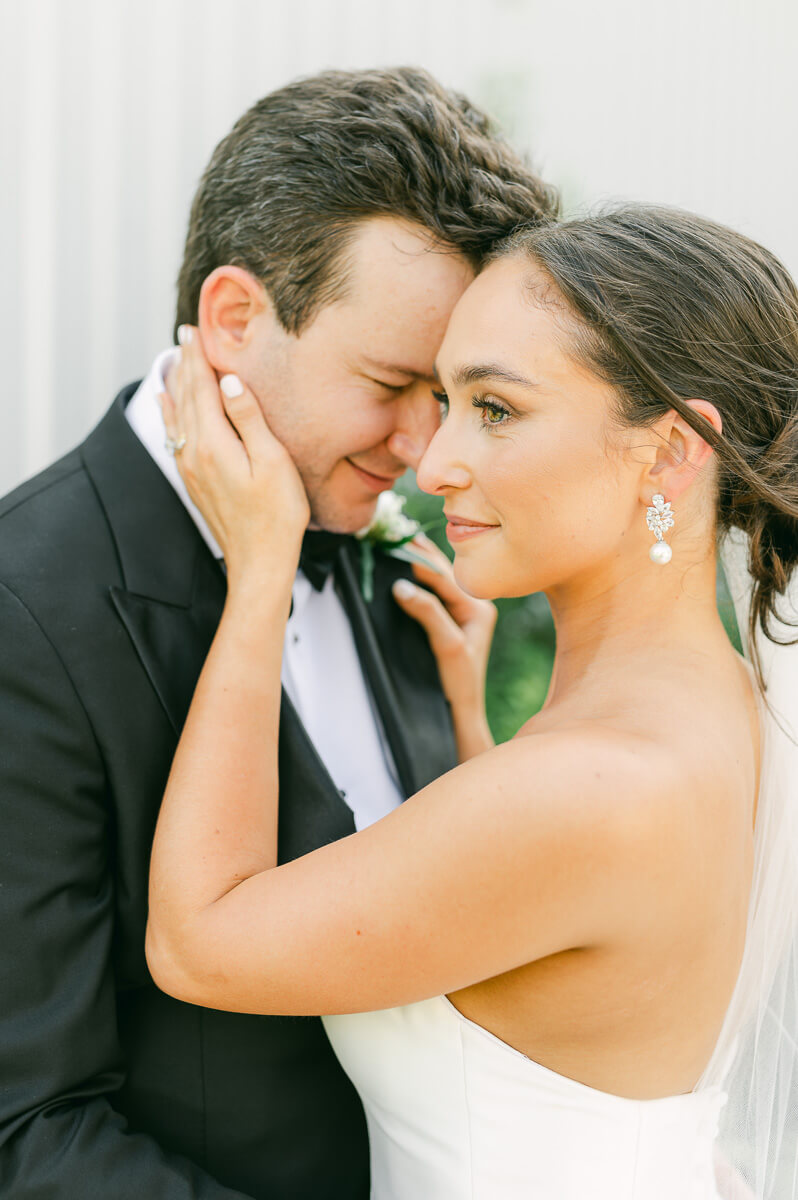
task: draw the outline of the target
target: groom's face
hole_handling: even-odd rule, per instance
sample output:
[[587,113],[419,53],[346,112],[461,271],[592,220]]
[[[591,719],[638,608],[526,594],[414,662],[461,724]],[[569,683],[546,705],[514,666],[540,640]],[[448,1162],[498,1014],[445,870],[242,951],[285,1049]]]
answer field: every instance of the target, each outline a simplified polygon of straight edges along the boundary
[[302,476],[311,505],[313,524],[339,532],[355,532],[370,521],[380,492],[390,488],[407,467],[414,467],[440,424],[440,407],[433,395],[435,358],[453,307],[473,277],[473,270],[456,251],[432,247],[425,231],[394,217],[365,220],[356,230],[347,255],[347,285],[344,297],[323,307],[298,336],[286,332],[269,309],[254,319],[251,340],[240,368],[259,399],[273,432],[289,450]]

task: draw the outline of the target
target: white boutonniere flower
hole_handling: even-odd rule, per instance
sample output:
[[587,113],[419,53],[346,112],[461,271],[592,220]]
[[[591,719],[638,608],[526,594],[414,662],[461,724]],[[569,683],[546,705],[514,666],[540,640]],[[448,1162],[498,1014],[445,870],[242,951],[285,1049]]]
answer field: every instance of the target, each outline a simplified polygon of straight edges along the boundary
[[407,562],[419,562],[428,567],[437,570],[425,557],[408,544],[424,529],[419,522],[403,513],[407,498],[391,490],[380,493],[374,516],[370,524],[355,535],[360,544],[361,568],[361,591],[367,603],[373,599],[374,553],[377,549],[388,556]]

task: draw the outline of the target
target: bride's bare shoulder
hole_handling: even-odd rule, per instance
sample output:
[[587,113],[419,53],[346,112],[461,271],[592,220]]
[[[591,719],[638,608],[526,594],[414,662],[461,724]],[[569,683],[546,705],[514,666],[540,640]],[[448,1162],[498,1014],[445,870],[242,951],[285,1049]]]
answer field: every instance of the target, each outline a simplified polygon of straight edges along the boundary
[[641,714],[639,705],[623,704],[617,712],[588,717],[544,712],[527,723],[514,738],[484,756],[485,779],[491,779],[495,795],[513,798],[511,818],[519,837],[560,839],[572,851],[580,845],[591,853],[603,847],[611,861],[638,869],[648,862],[663,865],[669,855],[701,855],[714,838],[730,832],[733,821],[744,831],[748,786],[747,724],[742,719],[729,737],[719,716],[699,696],[694,706],[649,706],[650,711]]
[[551,830],[582,829],[592,838],[658,839],[674,815],[674,799],[684,792],[690,768],[667,744],[666,739],[604,720],[573,720],[529,722],[514,738],[482,756],[482,772],[492,783],[491,792],[516,807],[518,828],[527,824],[538,834],[543,823]]
[[658,736],[656,723],[626,721],[605,716],[548,718],[544,713],[524,724],[507,746],[512,746],[519,757],[547,764],[558,762],[572,779],[576,773],[581,778],[590,777],[601,783],[613,778],[619,783],[632,782],[637,786],[644,780],[664,782],[679,772],[678,758],[669,747],[665,736]]

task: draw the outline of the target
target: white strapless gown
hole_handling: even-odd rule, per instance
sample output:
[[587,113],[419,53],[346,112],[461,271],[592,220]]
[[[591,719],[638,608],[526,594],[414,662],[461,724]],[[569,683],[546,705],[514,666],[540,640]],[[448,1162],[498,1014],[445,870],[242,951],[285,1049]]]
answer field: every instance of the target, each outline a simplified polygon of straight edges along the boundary
[[653,1100],[626,1099],[591,1088],[539,1065],[461,1015],[444,996],[412,1005],[370,1013],[325,1017],[324,1025],[341,1063],[362,1096],[371,1140],[372,1200],[718,1200],[713,1171],[713,1144],[726,1095],[718,1088]]

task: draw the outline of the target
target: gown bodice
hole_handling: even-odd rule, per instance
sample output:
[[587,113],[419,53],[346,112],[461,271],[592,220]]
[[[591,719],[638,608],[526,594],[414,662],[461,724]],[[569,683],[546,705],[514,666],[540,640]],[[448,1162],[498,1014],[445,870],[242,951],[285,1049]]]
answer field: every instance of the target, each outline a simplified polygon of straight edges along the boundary
[[358,1090],[365,1107],[370,1136],[373,1200],[587,1200],[717,1200],[713,1167],[713,1146],[726,1093],[717,1087],[659,1099],[637,1100],[602,1092],[541,1066],[459,1013],[443,996],[389,1010],[324,1018],[325,1027],[339,1059]]

